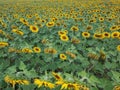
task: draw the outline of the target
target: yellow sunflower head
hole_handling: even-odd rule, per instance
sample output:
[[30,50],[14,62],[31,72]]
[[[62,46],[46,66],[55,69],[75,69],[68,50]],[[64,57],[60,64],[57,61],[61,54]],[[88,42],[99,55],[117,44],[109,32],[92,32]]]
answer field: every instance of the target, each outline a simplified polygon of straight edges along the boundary
[[30,29],[33,33],[37,33],[39,30],[39,28],[38,27],[34,25],[30,25]]
[[45,25],[48,27],[52,27],[56,24],[53,22],[49,22]]
[[90,37],[90,33],[88,32],[83,32],[82,35],[84,38],[89,38]]
[[72,26],[71,29],[73,31],[78,31],[80,29],[76,26]]
[[99,17],[99,21],[102,22],[104,21],[104,17]]
[[104,37],[106,38],[110,38],[110,33],[108,32],[103,32]]
[[33,50],[35,53],[40,53],[41,52],[41,48],[37,47],[34,47]]
[[60,35],[66,35],[66,32],[62,31],[58,31],[58,35],[62,36]]
[[110,27],[110,30],[113,31],[117,30],[119,28],[115,25],[114,25]]
[[64,54],[60,54],[60,59],[62,60],[66,60],[67,58],[68,57]]
[[118,51],[120,51],[120,45],[118,45],[117,48]]
[[118,38],[119,37],[119,33],[120,32],[116,31],[112,33],[111,36],[113,38]]
[[61,35],[60,38],[61,40],[66,42],[66,41],[70,40],[69,39],[67,35]]
[[93,37],[96,39],[103,39],[104,37],[105,36],[101,33],[95,33]]

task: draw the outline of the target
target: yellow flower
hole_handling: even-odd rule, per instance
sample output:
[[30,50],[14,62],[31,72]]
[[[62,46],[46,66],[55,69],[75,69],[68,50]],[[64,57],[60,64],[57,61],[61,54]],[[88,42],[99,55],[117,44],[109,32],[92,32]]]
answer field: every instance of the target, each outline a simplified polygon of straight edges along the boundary
[[67,58],[68,57],[64,54],[60,54],[60,59],[62,60],[66,60]]
[[37,87],[45,86],[46,87],[50,87],[48,88],[52,89],[56,86],[55,85],[49,82],[38,79],[34,79],[34,84],[37,85],[39,86]]
[[70,40],[69,39],[67,35],[61,35],[60,38],[61,40],[66,42],[66,41]]
[[110,30],[113,31],[117,30],[119,28],[115,25],[114,25],[110,27]]
[[115,86],[113,90],[120,90],[120,86]]
[[16,29],[14,29],[11,31],[17,34],[21,35],[25,34],[21,31]]
[[88,29],[88,31],[93,29],[94,28],[90,25],[88,25],[86,29],[87,31]]
[[0,47],[4,47],[9,45],[8,44],[7,42],[0,42]]
[[80,29],[76,26],[72,26],[71,29],[73,31],[78,31]]
[[84,38],[89,38],[90,37],[90,33],[88,32],[83,32],[82,35]]
[[37,33],[39,30],[39,28],[38,27],[34,25],[30,25],[30,29],[33,33]]
[[110,33],[108,32],[103,32],[104,37],[106,38],[110,38]]
[[56,80],[61,81],[63,81],[63,78],[61,76],[54,72],[52,72],[52,73]]
[[40,53],[41,52],[41,48],[37,47],[34,47],[33,49],[35,53]]
[[23,48],[22,51],[24,53],[32,53],[33,51],[28,48]]
[[102,22],[104,21],[104,17],[99,17],[99,21]]
[[111,36],[113,38],[118,38],[119,37],[119,33],[120,32],[116,31],[112,33]]
[[117,48],[118,51],[120,51],[120,45],[118,45]]
[[22,81],[24,85],[29,85],[29,81],[27,80],[22,80]]
[[96,39],[103,39],[104,37],[105,36],[101,33],[95,33],[93,37]]
[[52,27],[56,24],[53,22],[49,22],[45,25],[48,27]]
[[62,36],[60,35],[66,35],[66,32],[62,31],[58,31],[58,35]]
[[34,79],[34,84],[37,85],[39,86],[37,87],[41,87],[43,83],[43,82],[38,79]]

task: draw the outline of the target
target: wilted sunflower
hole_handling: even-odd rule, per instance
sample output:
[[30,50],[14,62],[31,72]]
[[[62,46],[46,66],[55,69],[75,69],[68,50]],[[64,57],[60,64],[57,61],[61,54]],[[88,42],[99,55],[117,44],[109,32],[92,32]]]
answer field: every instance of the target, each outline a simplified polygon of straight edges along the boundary
[[117,48],[118,51],[120,51],[120,45],[118,45]]
[[61,35],[60,38],[62,41],[68,41],[69,39],[67,35]]
[[34,47],[33,50],[35,53],[40,53],[41,52],[41,48],[37,47]]
[[116,31],[112,33],[111,36],[113,38],[118,38],[119,37],[119,33],[120,32]]
[[72,26],[71,29],[73,31],[78,31],[80,29],[76,26]]
[[64,54],[60,54],[60,59],[62,60],[66,60],[67,58],[68,57]]
[[106,38],[110,38],[110,33],[108,32],[103,32],[104,37]]
[[39,30],[39,28],[38,27],[34,25],[30,25],[30,29],[33,33],[37,33]]
[[45,25],[48,27],[52,27],[56,24],[53,22],[49,22]]
[[84,38],[89,38],[90,37],[90,33],[88,32],[83,32],[82,35]]
[[88,31],[93,29],[94,28],[90,25],[89,24],[86,28],[87,31],[88,29]]
[[79,44],[80,42],[80,40],[76,38],[72,38],[71,41],[71,42],[75,44]]

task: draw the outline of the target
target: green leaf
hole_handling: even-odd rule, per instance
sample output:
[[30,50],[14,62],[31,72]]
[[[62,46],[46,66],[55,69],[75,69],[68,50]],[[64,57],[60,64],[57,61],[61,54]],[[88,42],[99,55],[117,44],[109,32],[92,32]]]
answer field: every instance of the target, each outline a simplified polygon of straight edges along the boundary
[[26,69],[26,65],[21,61],[19,67],[20,70],[22,70]]
[[115,71],[111,71],[113,75],[113,80],[117,82],[120,82],[120,73]]

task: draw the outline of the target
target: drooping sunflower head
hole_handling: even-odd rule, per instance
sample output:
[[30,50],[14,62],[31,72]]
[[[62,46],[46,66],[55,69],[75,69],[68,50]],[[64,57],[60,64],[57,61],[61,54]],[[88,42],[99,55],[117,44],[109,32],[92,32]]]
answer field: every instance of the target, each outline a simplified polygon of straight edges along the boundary
[[89,38],[90,37],[90,33],[88,32],[83,32],[82,35],[84,38]]
[[39,28],[38,27],[34,25],[30,25],[30,29],[33,33],[37,33],[39,30]]
[[53,75],[57,81],[62,81],[63,79],[60,75],[54,72],[52,72]]

